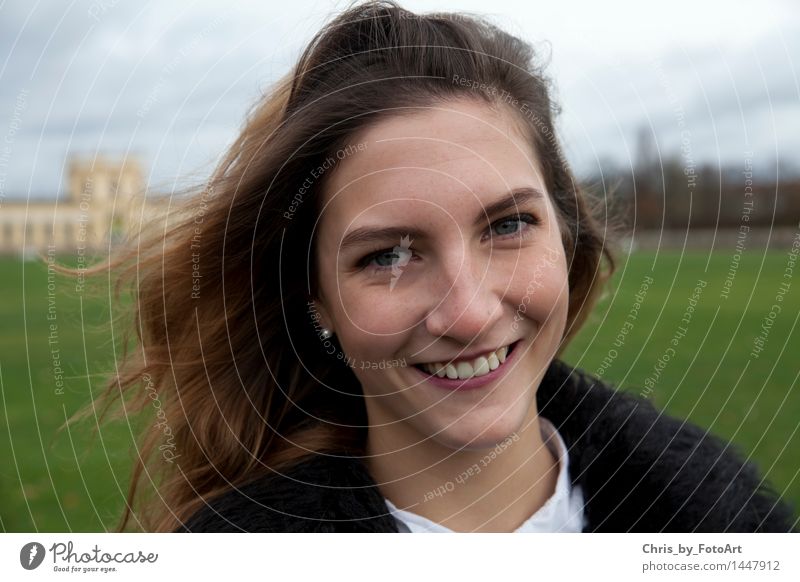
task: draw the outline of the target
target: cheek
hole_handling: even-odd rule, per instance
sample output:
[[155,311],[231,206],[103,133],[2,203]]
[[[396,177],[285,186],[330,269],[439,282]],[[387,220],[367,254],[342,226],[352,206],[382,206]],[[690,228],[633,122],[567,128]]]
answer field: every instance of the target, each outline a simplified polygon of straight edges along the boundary
[[412,329],[418,322],[419,314],[416,310],[420,305],[414,294],[402,293],[398,290],[389,291],[387,279],[386,285],[362,284],[355,282],[341,288],[337,307],[337,319],[339,324],[355,329],[359,334],[373,336],[375,341],[392,341],[392,336],[398,337]]
[[339,340],[347,356],[368,362],[378,362],[393,356],[415,325],[413,307],[403,302],[398,292],[394,298],[392,293],[384,289],[377,294],[375,288],[353,285],[340,290],[335,308]]
[[519,265],[510,281],[507,299],[514,303],[518,312],[522,316],[542,321],[555,315],[562,316],[568,305],[568,274],[565,257],[562,249],[549,247],[535,252],[536,257],[525,265]]

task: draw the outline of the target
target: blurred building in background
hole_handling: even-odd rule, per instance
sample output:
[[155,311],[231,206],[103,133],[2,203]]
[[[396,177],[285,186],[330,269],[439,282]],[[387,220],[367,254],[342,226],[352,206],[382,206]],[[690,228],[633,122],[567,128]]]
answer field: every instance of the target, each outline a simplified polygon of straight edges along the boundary
[[138,232],[141,226],[166,213],[169,197],[147,197],[143,170],[139,162],[132,158],[114,160],[99,156],[90,158],[71,158],[68,163],[67,196],[57,200],[27,199],[5,199],[0,207],[0,254],[9,255],[34,256],[38,253],[46,254],[48,247],[54,247],[56,253],[66,255],[102,252],[120,240]]

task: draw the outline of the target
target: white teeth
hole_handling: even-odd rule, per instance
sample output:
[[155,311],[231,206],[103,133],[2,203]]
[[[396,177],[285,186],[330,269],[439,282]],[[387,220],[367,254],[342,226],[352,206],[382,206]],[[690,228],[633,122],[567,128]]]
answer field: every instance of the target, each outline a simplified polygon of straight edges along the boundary
[[488,361],[485,357],[480,357],[476,360],[476,364],[474,367],[474,375],[479,377],[488,374],[490,370],[489,366]]
[[459,362],[456,366],[456,371],[457,369],[459,379],[466,379],[472,377],[473,373],[473,367],[470,363],[466,362]]
[[508,346],[504,346],[495,351],[487,355],[480,356],[471,362],[460,362],[456,364],[432,363],[434,364],[422,364],[422,367],[428,372],[436,375],[441,378],[446,377],[450,379],[467,379],[473,377],[479,377],[485,375],[499,367],[505,361],[508,351]]

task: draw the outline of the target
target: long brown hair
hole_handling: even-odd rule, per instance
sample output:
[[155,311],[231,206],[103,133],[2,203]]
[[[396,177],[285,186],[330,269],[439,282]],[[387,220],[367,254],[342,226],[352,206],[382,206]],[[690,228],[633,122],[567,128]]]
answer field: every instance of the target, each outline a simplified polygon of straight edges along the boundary
[[329,23],[311,41],[293,70],[276,84],[250,112],[239,136],[208,180],[178,204],[171,227],[148,230],[90,273],[117,272],[117,290],[128,289],[133,298],[131,332],[137,347],[124,354],[107,386],[106,404],[123,401],[119,414],[153,415],[153,403],[157,398],[159,420],[145,423],[120,529],[130,527],[132,518],[148,531],[171,531],[217,494],[271,471],[280,471],[316,452],[363,452],[367,420],[359,383],[348,366],[328,355],[307,301],[317,293],[316,260],[311,234],[328,173],[315,180],[312,171],[348,143],[348,138],[377,120],[438,102],[467,97],[509,106],[529,137],[559,217],[569,269],[569,313],[561,351],[582,325],[615,264],[601,225],[560,150],[553,123],[558,110],[550,95],[550,84],[531,46],[478,17],[450,13],[418,15],[386,1],[353,5]]

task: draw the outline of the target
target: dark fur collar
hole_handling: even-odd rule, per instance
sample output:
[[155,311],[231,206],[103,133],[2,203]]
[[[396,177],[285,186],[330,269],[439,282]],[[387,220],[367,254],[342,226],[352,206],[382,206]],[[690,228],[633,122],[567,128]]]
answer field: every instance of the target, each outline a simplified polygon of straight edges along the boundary
[[[617,390],[555,359],[546,373],[537,394],[538,412],[553,423],[569,448],[571,480],[582,487],[588,524],[585,531],[608,532],[719,532],[794,531],[793,510],[763,483],[755,466],[744,462],[740,450],[693,425],[660,413],[648,401]],[[249,531],[270,532],[332,531],[391,532],[398,530],[375,482],[358,458],[314,455],[293,469],[287,477],[273,475],[227,493],[194,515],[179,531]]]

